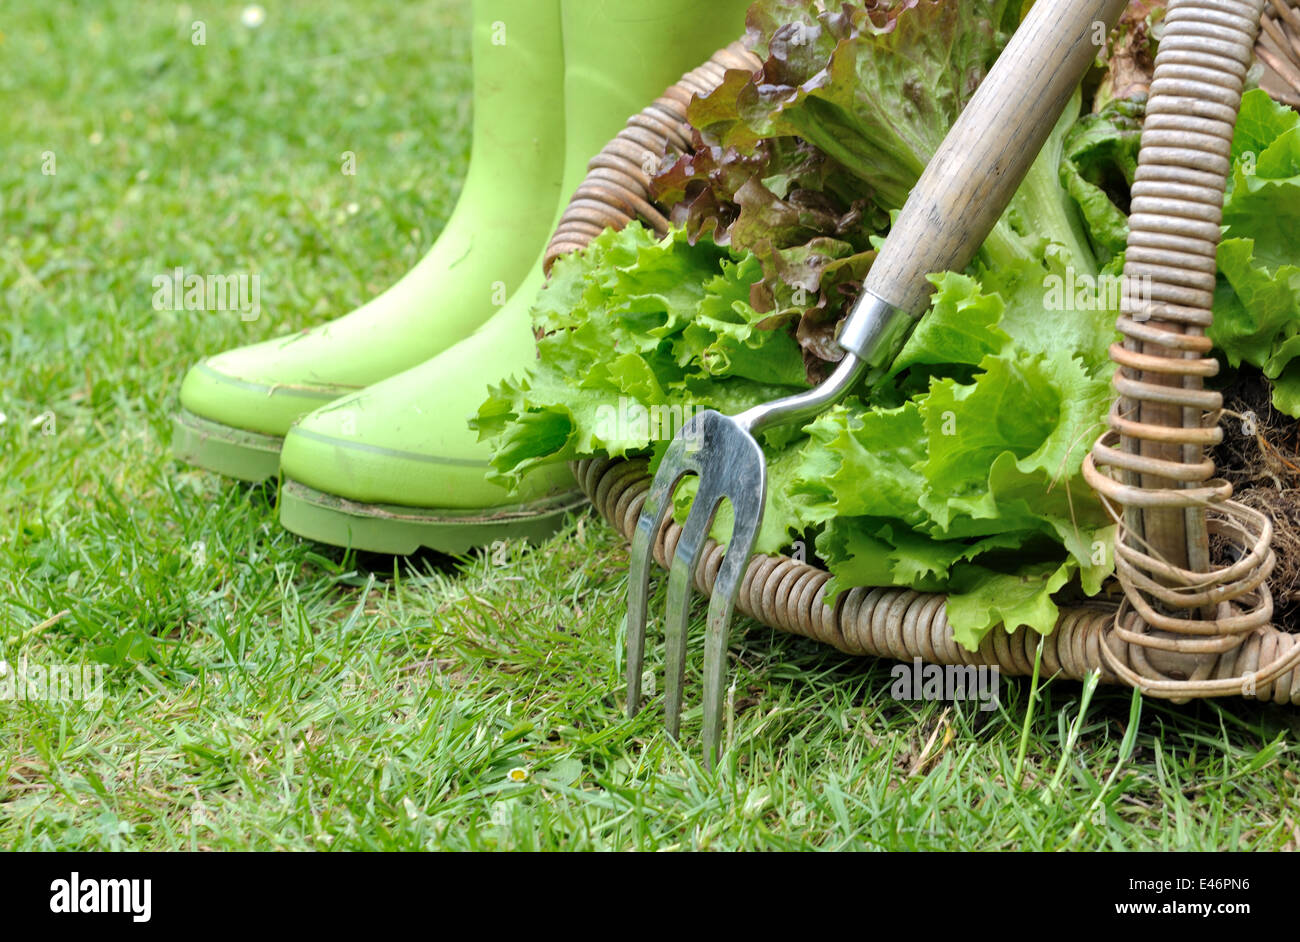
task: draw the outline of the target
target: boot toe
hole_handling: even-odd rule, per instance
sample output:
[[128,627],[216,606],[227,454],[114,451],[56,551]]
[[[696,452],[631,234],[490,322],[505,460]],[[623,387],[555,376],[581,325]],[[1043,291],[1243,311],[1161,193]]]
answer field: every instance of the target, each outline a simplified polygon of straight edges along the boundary
[[467,416],[432,405],[390,399],[386,394],[389,383],[381,383],[363,392],[336,400],[299,421],[286,435],[281,455],[281,471],[286,479],[358,503],[460,511],[471,511],[544,500],[572,491],[574,480],[566,468],[556,466],[528,476],[514,492],[488,480],[490,450],[467,425]]
[[188,371],[181,388],[180,403],[183,410],[208,421],[236,429],[282,437],[296,419],[327,402],[352,391],[355,387],[302,381],[286,382],[276,378],[279,361],[272,358],[271,342],[237,349],[203,360]]

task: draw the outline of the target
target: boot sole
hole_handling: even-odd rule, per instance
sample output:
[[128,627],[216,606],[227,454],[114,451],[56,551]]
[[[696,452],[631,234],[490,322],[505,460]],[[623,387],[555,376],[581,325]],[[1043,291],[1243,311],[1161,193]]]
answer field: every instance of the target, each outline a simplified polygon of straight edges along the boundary
[[460,511],[447,509],[429,510],[404,506],[360,503],[321,492],[295,481],[285,480],[280,491],[280,525],[299,536],[336,546],[392,555],[411,555],[423,547],[447,554],[457,554],[500,540],[523,538],[534,544],[542,542],[560,528],[566,515],[583,507],[588,501],[579,490],[534,503]]
[[175,457],[190,464],[231,477],[252,482],[261,482],[278,474],[282,437],[240,429],[202,418],[182,408],[173,418],[172,451]]

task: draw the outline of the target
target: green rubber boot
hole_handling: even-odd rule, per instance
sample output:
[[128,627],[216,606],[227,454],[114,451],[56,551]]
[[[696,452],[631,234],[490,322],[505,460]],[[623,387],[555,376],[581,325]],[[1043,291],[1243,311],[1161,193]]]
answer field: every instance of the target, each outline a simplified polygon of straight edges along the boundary
[[[486,397],[489,385],[525,372],[536,355],[529,311],[543,282],[539,262],[506,306],[474,335],[422,365],[323,408],[302,419],[286,436],[282,457],[281,523],[292,532],[323,542],[380,552],[409,553],[422,546],[450,553],[514,536],[540,540],[559,526],[566,512],[584,501],[566,467],[543,468],[529,474],[514,493],[486,481],[489,449],[466,424]],[[683,74],[742,33],[748,0],[638,0],[564,0],[566,148],[565,195],[574,192],[584,177],[588,160],[637,112]]]
[[458,204],[432,249],[407,275],[378,297],[353,312],[319,327],[223,353],[197,364],[185,378],[180,394],[181,410],[174,422],[173,451],[180,459],[238,478],[257,481],[277,474],[282,437],[295,420],[331,400],[397,374],[444,351],[485,323],[524,280],[534,260],[536,246],[546,239],[561,190],[563,125],[562,36],[560,0],[473,0],[473,134],[470,166]]

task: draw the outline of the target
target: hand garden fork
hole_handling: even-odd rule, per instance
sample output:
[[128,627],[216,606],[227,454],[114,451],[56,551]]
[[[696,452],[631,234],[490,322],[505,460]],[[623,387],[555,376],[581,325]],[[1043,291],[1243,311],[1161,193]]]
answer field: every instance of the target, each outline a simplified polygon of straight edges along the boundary
[[627,698],[629,716],[639,709],[652,546],[672,503],[672,493],[685,475],[697,474],[700,484],[670,566],[665,634],[666,664],[666,726],[674,737],[679,731],[691,581],[719,503],[730,500],[735,524],[710,600],[705,647],[703,736],[707,761],[713,762],[719,741],[729,622],[761,522],[766,494],[765,456],[754,436],[773,425],[810,419],[846,395],[859,380],[875,381],[887,370],[927,306],[931,289],[927,273],[964,269],[999,218],[1097,52],[1093,37],[1110,32],[1127,0],[1038,0],[956,122],[914,187],[870,271],[861,294],[837,338],[846,354],[830,377],[817,388],[728,416],[709,409],[696,414],[671,442],[650,487],[633,535],[630,558],[627,623]]

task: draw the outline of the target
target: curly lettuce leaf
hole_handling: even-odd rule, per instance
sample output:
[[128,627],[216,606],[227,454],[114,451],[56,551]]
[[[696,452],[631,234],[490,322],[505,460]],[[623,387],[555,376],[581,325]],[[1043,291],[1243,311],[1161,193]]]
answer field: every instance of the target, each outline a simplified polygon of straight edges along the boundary
[[1273,269],[1296,261],[1297,235],[1300,231],[1300,114],[1271,101],[1263,91],[1255,89],[1243,96],[1242,106],[1247,126],[1240,141],[1234,133],[1233,170],[1223,209],[1224,239],[1249,238],[1255,240],[1255,256],[1264,265]]
[[[948,616],[961,642],[972,647],[1000,620],[1012,630],[1024,623],[1045,634],[1053,628],[1059,611],[1051,597],[1068,580],[1079,579],[1084,592],[1095,593],[1111,569],[1109,520],[1081,476],[1081,462],[1102,427],[1109,402],[1109,363],[1097,352],[1098,320],[1114,320],[1114,311],[1048,312],[1043,309],[1041,280],[1023,285],[1009,275],[1000,294],[970,276],[949,273],[933,278],[937,286],[932,308],[899,358],[902,369],[924,367],[930,374],[928,386],[898,408],[866,407],[855,399],[822,415],[807,428],[810,437],[793,485],[804,522],[823,525],[816,547],[834,575],[832,591],[871,585],[899,585],[951,594]],[[1023,589],[1005,606],[984,604],[986,585],[1005,585],[1008,578]],[[969,369],[960,374],[953,361],[964,361]],[[948,349],[950,363],[935,369]]]
[[1264,92],[1254,89],[1243,96],[1241,112],[1232,147],[1233,171],[1224,207],[1225,236],[1219,245],[1217,259],[1221,277],[1214,301],[1214,322],[1208,333],[1231,366],[1247,363],[1260,368],[1272,382],[1274,407],[1294,417],[1300,417],[1300,342],[1295,339],[1300,332],[1300,153],[1300,115],[1270,100]]
[[688,116],[710,142],[746,150],[756,139],[795,136],[812,144],[865,182],[883,208],[899,207],[1018,23],[1019,5],[1005,1],[872,4],[870,9],[843,4],[826,9],[815,0],[758,0],[749,13],[749,41],[766,55],[761,76],[694,104]]
[[[1020,6],[997,0],[940,0],[827,7],[816,0],[759,0],[749,11],[749,43],[764,59],[758,72],[730,71],[713,93],[694,99],[687,112],[696,131],[695,147],[654,178],[652,195],[671,206],[671,220],[697,238],[708,235],[717,242],[753,252],[762,262],[764,278],[751,299],[773,330],[794,323],[810,381],[820,381],[843,354],[834,342],[836,329],[860,291],[889,212],[897,211],[1017,24]],[[1050,245],[1081,273],[1095,274],[1095,262],[1078,214],[1056,176],[1065,134],[1079,113],[1080,99],[1075,95],[1011,204],[980,251],[990,266],[1042,259]]]
[[1060,171],[1060,180],[1078,206],[1086,222],[1091,244],[1098,260],[1105,267],[1119,256],[1121,263],[1128,236],[1127,215],[1130,191],[1136,171],[1145,100],[1114,99],[1099,112],[1081,117],[1066,136]]
[[1076,568],[1073,559],[1058,564],[1051,562],[1022,565],[1012,572],[999,572],[972,565],[960,567],[950,585],[946,605],[946,614],[957,641],[973,651],[989,631],[1002,624],[1009,632],[1025,625],[1043,634],[1049,633],[1059,617],[1059,608],[1051,597],[1069,582]]
[[[711,408],[730,413],[807,387],[799,346],[789,332],[759,328],[764,316],[749,303],[750,291],[761,275],[757,258],[703,241],[693,244],[680,229],[661,240],[638,223],[619,231],[606,230],[584,252],[558,259],[532,313],[539,340],[538,361],[527,377],[511,379],[494,388],[471,425],[492,442],[495,479],[510,484],[535,465],[601,454],[624,456],[662,448],[695,409]],[[794,432],[776,429],[770,438],[777,448]]]

